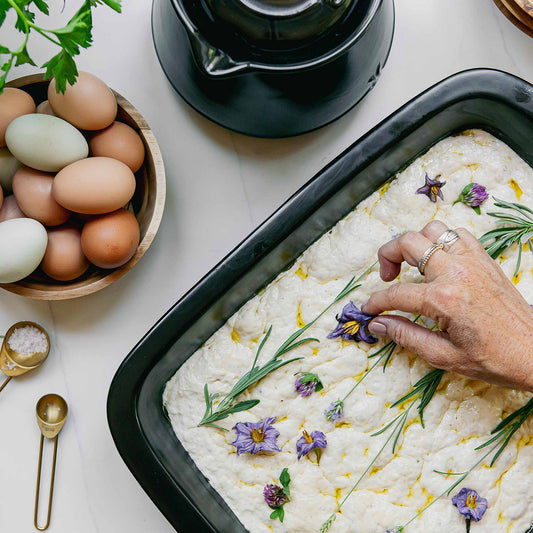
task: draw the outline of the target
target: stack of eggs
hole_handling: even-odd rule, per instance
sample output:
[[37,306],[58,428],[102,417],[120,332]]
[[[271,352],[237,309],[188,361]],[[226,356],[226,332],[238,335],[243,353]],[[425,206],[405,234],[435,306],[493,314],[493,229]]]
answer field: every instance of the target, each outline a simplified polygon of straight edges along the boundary
[[82,276],[91,264],[104,269],[116,268],[127,262],[134,254],[139,244],[140,230],[136,218],[127,208],[136,188],[135,173],[142,167],[145,154],[143,142],[136,132],[126,124],[116,121],[117,103],[113,92],[99,78],[81,71],[75,85],[68,86],[64,94],[56,92],[55,81],[51,81],[48,88],[48,99],[37,107],[29,94],[20,89],[6,88],[0,96],[0,283],[11,283],[25,278],[39,267],[48,277],[61,281],[70,281]]

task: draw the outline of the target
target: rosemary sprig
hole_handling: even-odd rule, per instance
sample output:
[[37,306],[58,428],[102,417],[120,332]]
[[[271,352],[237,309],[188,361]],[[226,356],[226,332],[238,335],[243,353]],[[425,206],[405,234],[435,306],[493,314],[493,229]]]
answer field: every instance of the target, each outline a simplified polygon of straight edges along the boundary
[[491,462],[491,468],[509,443],[513,436],[524,423],[533,413],[533,397],[526,404],[503,419],[494,429],[491,434],[495,435],[491,439],[476,449],[477,450],[490,446],[494,442],[502,443],[501,444]]
[[490,212],[487,214],[496,218],[505,225],[494,229],[487,232],[478,239],[482,244],[492,241],[485,248],[488,254],[494,259],[501,255],[507,248],[516,243],[518,244],[518,256],[514,276],[518,274],[520,268],[522,255],[522,244],[527,243],[532,254],[533,254],[533,246],[531,242],[533,235],[533,210],[521,204],[508,202],[494,198],[495,206],[509,211],[503,212]]
[[250,387],[272,372],[294,361],[302,359],[301,357],[284,360],[279,359],[285,354],[305,343],[313,341],[320,342],[315,338],[308,338],[300,339],[301,335],[314,324],[335,304],[360,286],[359,281],[376,266],[377,260],[358,277],[354,276],[327,307],[310,322],[293,333],[276,351],[271,358],[262,366],[257,365],[258,358],[272,331],[272,325],[268,330],[257,350],[251,369],[238,380],[228,394],[222,398],[215,408],[214,401],[220,396],[218,393],[210,394],[208,388],[208,384],[204,384],[204,399],[206,407],[203,417],[198,426],[206,426],[225,429],[213,423],[228,417],[231,414],[253,408],[261,401],[256,399],[237,402],[238,398]]
[[335,520],[337,514],[365,476],[368,473],[391,440],[393,441],[392,450],[394,455],[399,438],[402,434],[410,412],[413,406],[418,402],[417,408],[422,427],[425,427],[423,421],[423,414],[425,409],[434,395],[439,385],[444,374],[444,371],[440,369],[434,369],[419,380],[413,387],[411,391],[392,404],[391,408],[395,407],[411,399],[411,401],[408,406],[381,429],[372,434],[372,436],[377,436],[385,433],[388,429],[393,428],[383,445],[375,456],[344,498],[326,521],[322,525],[320,529],[320,533],[327,533]]
[[[390,361],[392,356],[398,345],[395,341],[390,341],[375,352],[369,355],[367,359],[378,358],[364,373],[361,377],[341,400],[335,402],[341,407],[339,408],[344,409],[344,403],[348,398],[357,388],[365,378],[369,376],[376,367],[384,360],[383,365],[383,372],[385,372],[386,368]],[[417,322],[421,315],[418,315],[412,322]]]
[[409,524],[415,520],[432,505],[444,496],[449,496],[451,492],[467,478],[470,473],[487,459],[490,455],[494,453],[490,465],[492,467],[510,441],[513,436],[533,412],[533,397],[525,405],[512,413],[501,421],[491,433],[495,435],[485,443],[475,448],[478,450],[489,447],[489,450],[473,465],[467,470],[463,472],[447,472],[436,470],[433,472],[448,476],[460,476],[454,483],[435,498],[402,526],[398,526],[398,531],[403,531]]

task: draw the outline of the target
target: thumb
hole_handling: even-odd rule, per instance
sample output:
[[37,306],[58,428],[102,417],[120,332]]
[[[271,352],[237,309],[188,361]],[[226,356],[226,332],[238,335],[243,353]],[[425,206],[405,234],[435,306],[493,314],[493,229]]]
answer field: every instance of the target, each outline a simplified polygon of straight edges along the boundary
[[372,333],[378,335],[386,335],[399,345],[421,356],[431,365],[441,368],[446,367],[446,362],[452,360],[456,349],[449,339],[447,334],[440,331],[432,331],[427,328],[413,322],[404,317],[395,315],[380,315],[368,323],[368,330]]

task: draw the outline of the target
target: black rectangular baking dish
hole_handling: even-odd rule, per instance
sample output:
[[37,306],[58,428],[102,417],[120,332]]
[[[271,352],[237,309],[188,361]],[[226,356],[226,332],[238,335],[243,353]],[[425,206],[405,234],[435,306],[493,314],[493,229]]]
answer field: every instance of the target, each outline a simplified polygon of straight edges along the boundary
[[185,360],[195,352],[233,313],[291,263],[311,244],[362,200],[442,138],[469,128],[482,128],[500,138],[533,166],[533,85],[509,74],[493,70],[477,69],[456,74],[432,87],[401,108],[351,146],[314,177],[236,248],[165,314],[129,354],[116,373],[109,391],[107,411],[111,432],[120,454],[140,484],[170,522],[181,533],[242,533],[246,530],[200,472],[176,437],[162,407],[162,394],[165,384]]

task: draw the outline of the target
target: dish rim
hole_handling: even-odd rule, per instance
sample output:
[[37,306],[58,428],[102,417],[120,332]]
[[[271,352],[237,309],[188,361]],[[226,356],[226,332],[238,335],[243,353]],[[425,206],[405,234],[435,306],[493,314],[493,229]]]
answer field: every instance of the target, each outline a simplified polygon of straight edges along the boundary
[[[111,433],[121,457],[146,492],[174,527],[192,524],[191,518],[201,521],[203,528],[196,524],[192,531],[216,531],[168,472],[150,445],[139,419],[137,409],[143,384],[150,372],[180,337],[173,329],[173,322],[184,316],[184,309],[194,301],[209,296],[209,303],[195,310],[195,315],[188,324],[183,325],[183,331],[188,329],[218,297],[213,291],[206,291],[207,284],[213,286],[214,280],[223,279],[224,290],[234,285],[244,273],[263,258],[312,213],[327,201],[346,183],[350,181],[400,139],[407,136],[447,108],[464,100],[481,99],[494,100],[523,113],[533,122],[533,86],[516,76],[494,69],[471,69],[450,76],[424,91],[401,107],[356,141],[314,176],[232,251],[177,302],[167,312],[136,345],[117,370],[110,387],[107,405],[107,415]],[[361,164],[343,180],[337,176],[345,157],[355,151],[363,155]],[[277,242],[272,242],[270,231],[274,224],[285,229]],[[239,257],[240,274],[227,272]],[[261,244],[267,235],[268,248],[257,250],[253,247]],[[528,162],[533,165],[533,153]],[[180,508],[178,503],[185,505],[186,509]],[[183,517],[187,511],[191,516]],[[437,136],[432,143],[441,139]],[[419,154],[414,154],[410,161]]]

